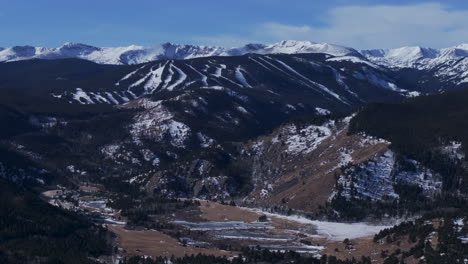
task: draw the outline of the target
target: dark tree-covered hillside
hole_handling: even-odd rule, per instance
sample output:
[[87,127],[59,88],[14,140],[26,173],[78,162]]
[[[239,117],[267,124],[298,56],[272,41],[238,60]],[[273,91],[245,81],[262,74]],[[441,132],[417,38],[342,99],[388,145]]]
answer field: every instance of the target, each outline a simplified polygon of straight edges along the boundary
[[454,141],[462,143],[462,150],[468,149],[468,91],[457,91],[437,95],[423,96],[406,100],[401,103],[386,103],[372,104],[363,108],[351,122],[350,127],[351,133],[364,132],[390,141],[392,149],[412,159],[418,160],[427,166],[443,175],[444,190],[466,189],[468,185],[468,172],[462,167],[462,162],[444,153],[443,147]]
[[91,258],[109,253],[107,241],[107,231],[94,225],[84,218],[73,213],[67,212],[52,206],[41,200],[31,190],[21,189],[5,181],[0,179],[0,263],[74,263],[78,264],[85,263],[95,263]]

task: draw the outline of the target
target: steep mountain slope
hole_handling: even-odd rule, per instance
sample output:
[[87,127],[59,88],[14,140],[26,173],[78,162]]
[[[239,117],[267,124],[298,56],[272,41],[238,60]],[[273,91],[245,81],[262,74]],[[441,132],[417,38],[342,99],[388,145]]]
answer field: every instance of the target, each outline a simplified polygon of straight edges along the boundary
[[312,212],[316,211],[330,200],[336,190],[336,180],[343,167],[353,164],[359,164],[381,154],[387,150],[389,142],[370,138],[363,135],[347,135],[348,125],[350,117],[342,119],[328,120],[324,118],[298,120],[281,126],[272,133],[249,142],[244,146],[241,157],[252,167],[252,178],[254,189],[245,201],[252,203],[268,207],[272,205]]
[[[78,60],[57,60],[53,61],[35,60],[0,64],[0,69],[9,74],[0,76],[0,87],[21,89],[29,92],[51,96],[68,102],[85,104],[102,103],[112,104],[121,103],[147,95],[205,89],[228,92],[232,91],[245,97],[249,93],[259,93],[268,94],[272,97],[283,97],[290,101],[293,107],[298,108],[293,98],[299,94],[302,100],[304,95],[310,100],[315,101],[316,107],[340,109],[349,108],[370,101],[385,101],[412,95],[413,88],[407,91],[395,84],[392,76],[387,75],[385,69],[353,57],[334,57],[322,54],[299,54],[297,55],[247,55],[243,56],[202,58],[179,61],[159,61],[133,66],[110,66],[94,64]],[[27,79],[21,77],[25,74],[32,76]],[[39,69],[42,74],[37,74]]]
[[240,157],[251,169],[253,190],[243,201],[253,206],[260,206],[284,213],[292,209],[308,212],[309,216],[354,220],[361,220],[367,217],[398,216],[410,215],[425,208],[431,208],[431,202],[443,192],[442,175],[420,162],[410,159],[402,153],[389,148],[391,142],[361,133],[349,134],[349,122],[353,117],[341,118],[329,118],[300,119],[283,125],[269,134],[248,142],[243,145]]
[[0,63],[0,70],[2,73],[0,76],[0,88],[12,91],[17,94],[21,93],[44,97],[50,97],[49,91],[53,89],[64,89],[68,86],[74,86],[88,79],[98,78],[109,73],[118,71],[122,67],[113,65],[102,65],[83,60],[73,59],[62,59],[60,60],[32,60],[7,63]]

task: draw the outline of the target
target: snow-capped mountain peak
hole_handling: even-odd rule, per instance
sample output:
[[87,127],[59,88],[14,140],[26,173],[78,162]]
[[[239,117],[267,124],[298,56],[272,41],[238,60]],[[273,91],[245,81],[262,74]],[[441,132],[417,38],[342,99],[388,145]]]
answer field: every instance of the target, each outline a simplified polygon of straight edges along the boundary
[[426,48],[418,46],[406,46],[402,47],[393,49],[384,49],[366,50],[362,50],[361,53],[362,54],[375,63],[391,67],[399,67],[397,68],[412,67],[422,61],[420,60],[430,59],[434,59],[439,55],[439,51],[431,48]]
[[309,41],[304,41],[286,40],[274,44],[268,45],[261,50],[257,53],[284,53],[288,54],[305,53],[323,53],[335,56],[341,56],[358,55],[359,53],[354,49],[338,45],[331,44],[325,43],[317,43]]
[[13,61],[38,58],[43,59],[74,58],[84,59],[103,64],[136,64],[161,59],[175,59],[177,60],[213,56],[238,56],[250,53],[267,54],[284,53],[288,54],[311,53],[323,53],[335,56],[361,56],[356,50],[342,46],[324,43],[317,43],[309,41],[301,41],[288,40],[268,45],[262,44],[250,44],[240,47],[227,49],[222,47],[211,46],[185,45],[177,44],[168,42],[146,47],[142,46],[133,45],[125,47],[104,47],[102,48],[80,43],[66,43],[57,48],[37,48],[30,46],[20,46],[4,49],[0,49],[0,61]]
[[407,47],[403,47],[395,49],[390,50],[387,54],[387,56],[391,58],[398,59],[406,58],[406,59],[411,61],[415,61],[419,59],[434,58],[438,55],[438,51],[430,48],[425,48],[418,46],[405,46]]
[[41,56],[45,57],[47,56],[68,57],[80,57],[88,55],[94,52],[97,52],[101,50],[101,48],[79,43],[66,43],[60,47],[56,49],[52,49],[48,52],[45,53]]
[[379,49],[358,51],[352,48],[333,44],[308,41],[285,40],[271,44],[249,44],[234,48],[225,48],[221,47],[183,44],[177,44],[169,42],[148,46],[141,46],[133,45],[122,47],[99,47],[78,43],[66,43],[57,48],[48,48],[28,46],[16,46],[8,48],[0,48],[0,62],[6,62],[31,59],[50,59],[75,58],[87,60],[102,64],[114,64],[119,65],[138,64],[158,60],[182,60],[202,57],[221,56],[239,56],[251,53],[262,54],[279,54],[322,53],[350,61],[369,62],[392,69],[411,68],[421,70],[435,70],[434,74],[458,84],[468,82],[468,74],[466,74],[468,67],[468,44],[461,44],[456,46],[440,49],[436,49],[417,46],[408,46],[391,49]]
[[5,61],[16,60],[19,58],[28,58],[32,57],[36,55],[36,51],[41,49],[42,48],[37,48],[30,46],[16,46],[8,48],[3,48],[0,52],[0,61]]
[[443,49],[440,50],[441,56],[441,57],[452,58],[456,58],[467,57],[468,55],[468,44],[463,44]]
[[389,62],[394,62],[389,64],[398,67],[404,65],[398,65],[398,62],[405,63],[410,65],[413,63],[418,62],[418,60],[429,59],[437,59],[441,57],[459,58],[468,56],[468,44],[461,44],[456,46],[446,48],[438,49],[428,48],[417,46],[408,46],[392,49],[384,49],[362,50],[361,53],[369,59],[372,60],[385,60]]
[[468,43],[463,43],[454,47],[456,48],[460,48],[461,49],[468,50]]
[[441,49],[424,48],[418,46],[395,48],[397,49],[364,50],[360,53],[374,63],[395,69],[408,68],[433,71],[433,75],[457,85],[468,82],[468,76],[467,72],[468,68],[468,44],[463,44],[455,46]]

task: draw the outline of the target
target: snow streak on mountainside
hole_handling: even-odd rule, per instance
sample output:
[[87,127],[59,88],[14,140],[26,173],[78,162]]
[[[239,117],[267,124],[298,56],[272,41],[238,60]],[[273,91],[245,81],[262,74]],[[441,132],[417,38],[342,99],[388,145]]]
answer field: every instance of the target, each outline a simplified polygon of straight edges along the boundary
[[[223,94],[227,94],[230,98],[240,98],[244,105],[251,99],[260,95],[271,97],[270,104],[281,101],[286,112],[302,111],[310,108],[314,113],[316,107],[322,108],[334,111],[348,109],[366,102],[375,101],[384,101],[411,96],[411,92],[399,87],[391,77],[387,76],[385,72],[377,66],[365,61],[331,60],[330,55],[318,54],[308,54],[286,55],[282,54],[268,55],[249,54],[244,56],[199,58],[187,60],[168,60],[151,62],[138,67],[132,66],[126,71],[120,71],[116,74],[96,82],[87,82],[78,87],[72,87],[65,89],[61,86],[51,92],[52,96],[71,103],[90,104],[120,104],[143,96],[172,93],[175,97],[183,93],[195,90],[213,90]],[[248,108],[243,107],[238,110],[248,115]]]

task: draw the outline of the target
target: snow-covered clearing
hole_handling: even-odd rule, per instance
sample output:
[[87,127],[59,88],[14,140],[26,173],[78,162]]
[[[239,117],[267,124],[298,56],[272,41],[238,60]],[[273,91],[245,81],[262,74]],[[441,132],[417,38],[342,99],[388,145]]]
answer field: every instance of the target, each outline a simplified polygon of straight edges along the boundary
[[387,225],[375,225],[368,223],[361,222],[353,223],[327,222],[327,221],[311,220],[307,218],[301,216],[293,215],[288,216],[277,214],[265,212],[258,209],[244,208],[244,209],[263,214],[269,217],[274,217],[296,222],[302,224],[309,225],[313,225],[316,229],[317,234],[316,237],[323,238],[334,241],[340,241],[346,239],[353,239],[372,236],[376,234],[381,230],[392,227]]

